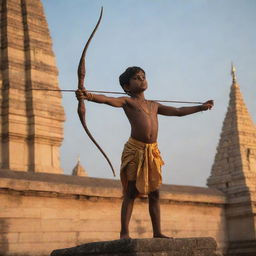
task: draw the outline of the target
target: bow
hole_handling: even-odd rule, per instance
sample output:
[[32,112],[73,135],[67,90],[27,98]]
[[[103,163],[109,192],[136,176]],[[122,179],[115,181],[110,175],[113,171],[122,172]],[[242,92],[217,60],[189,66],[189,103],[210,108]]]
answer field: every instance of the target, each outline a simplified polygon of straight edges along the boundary
[[[83,90],[85,90],[84,83],[85,76],[86,72],[85,63],[85,58],[86,52],[91,40],[93,37],[101,21],[102,16],[103,12],[103,8],[102,6],[100,16],[96,25],[87,42],[83,50],[80,60],[78,68],[78,89]],[[83,99],[79,99],[77,111],[81,122],[84,129],[87,134],[92,141],[101,152],[109,164],[112,170],[114,176],[116,176],[115,173],[113,166],[106,154],[96,141],[90,132],[86,124],[85,114],[86,112],[85,104]]]

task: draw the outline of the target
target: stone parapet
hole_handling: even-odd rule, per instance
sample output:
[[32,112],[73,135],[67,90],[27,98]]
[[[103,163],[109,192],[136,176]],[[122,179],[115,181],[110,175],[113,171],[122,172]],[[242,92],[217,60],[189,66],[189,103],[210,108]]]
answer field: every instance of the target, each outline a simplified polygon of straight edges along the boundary
[[[115,180],[42,173],[33,173],[5,170],[0,170],[0,255],[17,256],[45,256],[55,249],[71,247],[86,243],[99,241],[114,240],[119,238],[120,224],[120,212],[122,201],[122,192],[120,180]],[[226,199],[222,193],[214,189],[186,186],[162,185],[160,196],[162,232],[167,235],[177,238],[194,237],[213,237],[217,241],[219,251],[224,251],[227,246],[227,235],[225,215]],[[132,238],[152,238],[152,228],[148,208],[147,197],[136,199],[130,225],[130,234]]]
[[[23,194],[30,191],[35,193],[39,192],[41,193],[46,192],[50,195],[54,196],[61,195],[63,196],[68,195],[92,196],[106,198],[122,198],[121,184],[120,180],[105,179],[89,177],[79,177],[66,175],[42,173],[31,173],[15,171],[0,170],[0,189],[8,189],[14,191],[22,191]],[[223,193],[215,189],[200,187],[189,186],[167,185],[165,184],[161,186],[161,200],[168,202],[170,200],[174,202],[195,203],[210,205],[210,204],[217,205],[224,205],[226,202],[226,198]]]

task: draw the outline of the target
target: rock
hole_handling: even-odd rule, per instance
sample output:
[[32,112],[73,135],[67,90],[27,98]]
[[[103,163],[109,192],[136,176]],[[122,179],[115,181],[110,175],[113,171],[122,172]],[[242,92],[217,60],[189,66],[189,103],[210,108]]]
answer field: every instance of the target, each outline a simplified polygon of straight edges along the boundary
[[109,241],[97,242],[89,243],[74,247],[70,248],[55,250],[51,253],[51,256],[119,256],[222,256],[216,253],[217,244],[213,238],[207,237],[205,238],[186,238],[166,239],[162,238],[144,239],[124,239]]

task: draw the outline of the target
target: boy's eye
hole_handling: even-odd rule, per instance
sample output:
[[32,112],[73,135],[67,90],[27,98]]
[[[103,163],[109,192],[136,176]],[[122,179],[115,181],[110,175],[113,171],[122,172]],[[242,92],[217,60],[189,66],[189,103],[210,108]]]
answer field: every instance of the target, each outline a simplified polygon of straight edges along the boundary
[[134,80],[141,79],[145,79],[145,76],[140,76],[142,77],[138,76],[133,77]]

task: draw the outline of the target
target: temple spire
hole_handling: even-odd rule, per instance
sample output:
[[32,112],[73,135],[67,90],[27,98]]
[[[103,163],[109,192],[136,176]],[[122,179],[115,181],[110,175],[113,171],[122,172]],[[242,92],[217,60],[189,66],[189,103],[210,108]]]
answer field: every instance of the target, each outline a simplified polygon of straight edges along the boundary
[[60,163],[60,149],[63,139],[63,125],[65,118],[64,110],[62,104],[62,96],[60,92],[54,91],[37,91],[32,89],[50,89],[59,90],[58,75],[55,58],[52,47],[52,41],[50,35],[41,0],[0,0],[0,102],[0,169],[15,171],[56,173],[63,173]]
[[232,82],[233,84],[237,84],[236,73],[236,69],[233,64],[233,61],[231,64],[231,68]]
[[[226,194],[227,201],[226,212],[226,223],[229,228],[228,233],[229,241],[235,243],[238,248],[243,248],[245,241],[248,243],[246,247],[255,252],[255,242],[256,234],[255,230],[256,216],[256,128],[247,108],[241,92],[240,87],[237,83],[235,69],[232,63],[231,72],[233,80],[230,91],[229,102],[221,133],[220,138],[210,176],[207,181],[208,186],[220,190]],[[237,255],[242,255],[238,253]]]
[[73,176],[88,176],[88,175],[84,168],[81,164],[80,161],[80,157],[78,157],[77,163],[75,167],[73,168],[72,173]]
[[[231,70],[232,79],[233,79],[229,97],[229,102],[226,115],[223,123],[222,130],[214,162],[212,168],[210,177],[208,179],[208,186],[218,188],[226,192],[231,192],[237,185],[237,189],[252,189],[256,191],[252,184],[252,180],[256,180],[256,128],[243,99],[243,97],[236,79],[236,71],[234,66],[232,63]],[[240,183],[237,182],[239,176]]]

